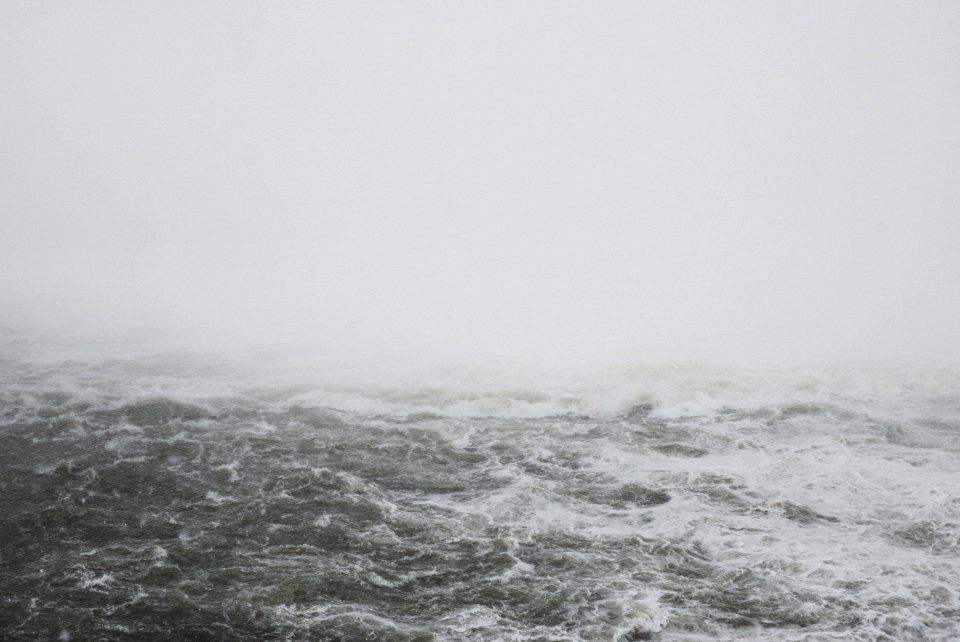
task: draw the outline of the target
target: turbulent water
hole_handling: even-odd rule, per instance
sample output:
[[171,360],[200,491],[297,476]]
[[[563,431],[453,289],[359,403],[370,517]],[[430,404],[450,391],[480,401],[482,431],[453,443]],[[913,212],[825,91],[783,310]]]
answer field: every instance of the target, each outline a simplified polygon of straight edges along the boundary
[[14,640],[624,640],[934,640],[960,637],[960,372],[951,369],[863,368],[730,369],[704,366],[572,368],[522,375],[508,368],[356,369],[319,365],[307,357],[261,353],[235,356],[97,347],[6,337],[0,356],[0,638]]

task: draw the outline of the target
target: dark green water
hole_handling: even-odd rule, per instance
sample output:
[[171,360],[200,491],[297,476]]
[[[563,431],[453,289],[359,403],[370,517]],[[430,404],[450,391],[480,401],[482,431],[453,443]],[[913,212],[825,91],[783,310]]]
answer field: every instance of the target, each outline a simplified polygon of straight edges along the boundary
[[[515,392],[508,410],[485,416],[462,411],[463,403],[508,394],[501,389],[483,395],[434,386],[407,393],[369,387],[362,395],[374,411],[346,411],[315,402],[311,387],[258,379],[255,369],[195,355],[28,359],[23,350],[7,347],[0,399],[0,638],[12,640],[698,640],[949,639],[960,634],[960,491],[956,374],[919,375],[906,384],[882,378],[883,388],[825,379],[811,389],[808,378],[767,380],[741,372],[635,375],[648,400],[610,412],[534,413],[529,408],[571,403],[569,394]],[[338,391],[351,405],[361,392]]]

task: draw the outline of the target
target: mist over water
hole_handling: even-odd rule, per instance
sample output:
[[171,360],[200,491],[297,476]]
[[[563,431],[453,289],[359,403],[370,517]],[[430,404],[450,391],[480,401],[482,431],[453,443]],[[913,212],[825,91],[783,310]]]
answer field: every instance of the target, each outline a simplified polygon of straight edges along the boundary
[[433,3],[5,3],[0,14],[0,638],[15,640],[313,640],[324,641],[949,640],[960,636],[960,192],[960,7],[954,3]]
[[381,6],[367,3],[260,5],[249,3],[58,6],[6,2],[0,38],[2,188],[0,192],[3,318],[16,326],[187,329],[247,344],[289,342],[323,347],[349,358],[381,353],[462,361],[492,356],[533,362],[557,357],[776,362],[845,359],[957,360],[960,311],[958,184],[958,13],[952,3],[787,6],[745,2],[732,6],[551,3]]

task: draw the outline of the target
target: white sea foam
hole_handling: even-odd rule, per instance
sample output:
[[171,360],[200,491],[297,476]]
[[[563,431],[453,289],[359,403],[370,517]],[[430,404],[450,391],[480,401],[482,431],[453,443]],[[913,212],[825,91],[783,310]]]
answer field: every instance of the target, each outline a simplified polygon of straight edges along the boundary
[[86,589],[104,587],[116,581],[116,578],[110,573],[105,573],[99,576],[94,573],[85,570],[82,575],[79,584],[80,587]]
[[[276,510],[264,537],[296,536],[299,531],[287,523],[305,497],[331,502],[305,512],[311,538],[356,536],[370,550],[397,550],[412,544],[393,520],[436,527],[438,547],[450,541],[470,544],[489,580],[508,592],[549,580],[554,567],[572,574],[563,586],[565,623],[520,626],[495,608],[458,606],[431,622],[432,630],[451,639],[621,639],[667,630],[675,640],[723,638],[735,630],[739,639],[804,639],[803,626],[817,624],[809,639],[828,639],[840,630],[851,639],[949,639],[960,631],[950,617],[957,607],[960,567],[960,372],[944,368],[884,367],[726,368],[698,365],[550,370],[419,368],[390,373],[286,366],[283,359],[253,367],[239,359],[196,375],[121,366],[91,384],[93,365],[36,377],[30,387],[11,377],[1,392],[18,400],[15,413],[0,416],[3,426],[28,426],[34,439],[103,458],[86,470],[62,454],[29,469],[48,480],[90,484],[127,462],[168,465],[208,484],[198,487],[204,510],[234,510],[247,484],[265,483],[252,497]],[[323,626],[351,622],[366,631],[415,629],[403,621],[354,605],[276,607],[277,619]],[[420,578],[441,575],[443,569],[396,570],[347,556],[353,578],[379,590],[406,591]],[[723,592],[766,602],[733,625],[714,616],[739,612],[722,598]],[[102,572],[76,576],[80,587],[108,591],[120,581]],[[549,559],[544,542],[560,536],[581,542]],[[180,528],[178,547],[204,539],[206,528]],[[296,556],[332,564],[336,557],[302,552],[323,550],[298,544]],[[359,527],[337,512],[357,507],[362,520],[384,520]],[[277,460],[256,458],[259,449],[289,447]],[[136,425],[133,419],[151,412],[168,418]],[[147,556],[156,564],[168,554],[159,544]],[[218,435],[237,440],[218,455]],[[380,469],[361,457],[378,457],[385,453]],[[52,430],[51,413],[65,428]],[[271,484],[288,474],[296,481]]]

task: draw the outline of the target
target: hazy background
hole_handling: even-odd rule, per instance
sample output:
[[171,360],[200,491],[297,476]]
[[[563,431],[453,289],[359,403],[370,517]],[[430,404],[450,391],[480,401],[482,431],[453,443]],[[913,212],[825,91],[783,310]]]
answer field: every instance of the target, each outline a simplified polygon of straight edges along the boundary
[[300,341],[356,357],[379,352],[455,359],[581,357],[668,360],[960,359],[960,2],[239,2],[6,2],[0,11],[0,321],[13,326],[194,328],[247,342]]

